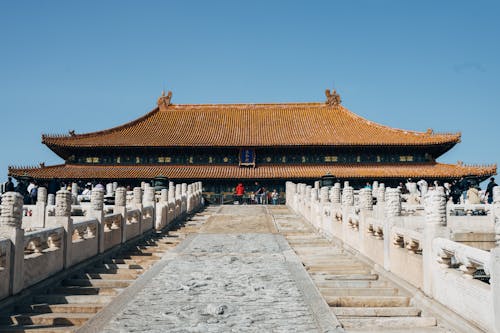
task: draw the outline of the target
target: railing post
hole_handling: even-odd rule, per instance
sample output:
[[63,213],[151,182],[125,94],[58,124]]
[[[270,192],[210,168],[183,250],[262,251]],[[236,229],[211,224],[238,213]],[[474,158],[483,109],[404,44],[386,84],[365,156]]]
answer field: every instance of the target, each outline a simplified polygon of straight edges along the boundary
[[426,192],[424,200],[425,216],[425,223],[423,233],[422,255],[423,257],[423,290],[426,295],[433,297],[433,283],[432,283],[434,274],[433,270],[436,266],[436,258],[432,247],[433,239],[440,237],[448,238],[450,237],[445,235],[447,221],[446,210],[446,198],[443,187],[438,187],[434,190]]
[[167,223],[169,224],[176,218],[175,213],[175,186],[173,182],[169,182],[168,199],[168,204]]
[[346,242],[347,238],[346,238],[349,227],[348,224],[348,219],[350,215],[353,211],[354,201],[354,189],[348,185],[348,182],[344,182],[345,186],[342,191],[342,195],[341,199],[342,203],[342,241]]
[[175,187],[175,212],[176,210],[175,217],[177,218],[181,215],[182,197],[182,185],[180,184],[176,184]]
[[156,216],[155,211],[156,213],[156,204],[155,191],[154,187],[150,187],[149,185],[145,187],[144,192],[144,197],[143,202],[144,206],[152,206],[153,208],[153,212],[152,217],[153,221],[152,228],[155,228],[156,222],[155,220]]
[[56,198],[55,217],[48,219],[49,224],[52,226],[62,226],[64,229],[64,244],[63,248],[64,258],[64,268],[68,268],[71,264],[72,252],[72,238],[74,230],[73,226],[73,222],[71,218],[71,211],[72,195],[70,191],[64,190],[59,190],[56,194]]
[[126,229],[127,225],[127,221],[126,198],[126,189],[123,187],[118,187],[115,191],[115,201],[114,208],[113,210],[114,214],[121,214],[121,243],[125,243],[127,238]]
[[359,190],[360,207],[359,222],[358,228],[359,232],[358,235],[361,252],[365,253],[364,252],[365,245],[366,231],[365,233],[367,223],[366,222],[369,217],[373,217],[373,194],[372,189],[367,188],[363,188]]
[[390,249],[392,244],[391,231],[395,221],[396,217],[401,216],[401,191],[397,188],[387,188],[385,192],[385,198],[386,202],[385,209],[385,215],[386,217],[383,222],[384,260],[384,269],[390,272]]
[[98,253],[103,253],[104,251],[104,195],[104,191],[94,189],[91,194],[91,204],[89,213],[89,217],[94,218],[98,221],[97,235],[98,239]]
[[35,226],[41,228],[45,228],[46,218],[47,195],[47,189],[44,187],[39,187],[38,189],[37,196],[37,200],[35,209],[35,213],[36,221],[34,221],[33,226]]
[[491,259],[490,260],[491,267],[490,278],[491,287],[493,303],[494,327],[496,333],[500,333],[500,186],[493,187],[493,211],[495,223],[495,239],[496,245],[490,252]]
[[8,265],[10,266],[10,274],[9,281],[5,281],[9,284],[9,294],[15,294],[23,289],[24,281],[24,229],[21,228],[22,220],[23,196],[16,192],[7,192],[2,195],[0,223],[0,236],[9,239],[11,243],[10,256]]
[[139,234],[143,234],[142,212],[143,205],[142,200],[142,188],[140,187],[134,187],[133,192],[133,202],[134,208],[140,211],[140,215],[138,220],[139,226]]

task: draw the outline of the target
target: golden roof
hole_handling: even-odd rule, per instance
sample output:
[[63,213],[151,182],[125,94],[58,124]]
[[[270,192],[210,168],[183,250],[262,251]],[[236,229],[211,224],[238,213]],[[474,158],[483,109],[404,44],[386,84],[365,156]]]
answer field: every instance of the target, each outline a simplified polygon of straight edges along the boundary
[[421,132],[403,130],[381,125],[360,117],[337,103],[294,103],[272,104],[194,104],[180,105],[170,104],[171,94],[160,97],[157,108],[142,117],[118,127],[92,133],[48,136],[43,134],[41,141],[53,149],[59,147],[268,147],[313,146],[411,146],[444,145],[449,149],[460,140],[460,133],[446,134],[436,134],[431,131]]
[[325,174],[329,173],[343,179],[361,179],[412,178],[422,177],[428,179],[446,179],[459,178],[463,176],[471,176],[486,177],[496,174],[496,165],[484,166],[466,166],[462,164],[455,165],[438,163],[416,164],[390,164],[379,163],[373,164],[299,165],[260,165],[254,168],[242,167],[235,165],[103,165],[85,165],[67,164],[44,167],[9,168],[9,175],[14,177],[29,176],[38,179],[50,179],[54,178],[69,179],[151,179],[160,175],[173,179],[270,179],[318,179]]

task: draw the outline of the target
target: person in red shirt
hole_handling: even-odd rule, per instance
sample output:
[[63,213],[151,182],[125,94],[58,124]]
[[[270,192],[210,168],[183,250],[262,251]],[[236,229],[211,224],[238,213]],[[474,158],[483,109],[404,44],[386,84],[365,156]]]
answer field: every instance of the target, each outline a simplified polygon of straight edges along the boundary
[[236,195],[236,199],[240,205],[242,202],[243,196],[245,192],[245,189],[242,183],[239,183],[236,187],[235,191]]

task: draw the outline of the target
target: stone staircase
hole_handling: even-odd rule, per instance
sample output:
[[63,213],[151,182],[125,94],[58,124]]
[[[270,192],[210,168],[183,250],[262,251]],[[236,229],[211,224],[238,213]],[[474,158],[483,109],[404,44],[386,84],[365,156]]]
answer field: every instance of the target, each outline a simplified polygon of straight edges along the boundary
[[216,207],[194,215],[189,220],[167,232],[156,233],[121,251],[109,258],[92,265],[46,289],[46,291],[37,293],[21,301],[12,312],[0,314],[0,332],[72,332],[91,318],[138,278],[142,274],[153,265],[191,233],[196,233]]
[[316,232],[313,228],[300,217],[292,213],[285,207],[268,209],[273,214],[276,226],[279,232],[284,235],[292,248],[299,257],[319,291],[341,324],[347,332],[360,333],[368,332],[441,333],[452,331],[438,325],[436,318],[424,315],[421,310],[413,305],[411,296],[398,289],[392,282],[383,279],[364,263]]

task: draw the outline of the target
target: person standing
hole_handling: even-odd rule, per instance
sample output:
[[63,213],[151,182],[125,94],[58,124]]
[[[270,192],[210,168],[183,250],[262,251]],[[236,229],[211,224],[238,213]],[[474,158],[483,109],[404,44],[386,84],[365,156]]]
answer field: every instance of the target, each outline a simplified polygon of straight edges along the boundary
[[5,192],[11,192],[15,190],[14,183],[13,185],[12,178],[10,177],[8,177],[8,181],[6,183],[5,188]]
[[236,199],[240,205],[241,204],[243,203],[243,196],[245,192],[245,189],[242,183],[239,183],[236,187],[235,189]]
[[487,200],[490,205],[493,201],[493,189],[495,186],[499,186],[495,183],[495,179],[492,177],[491,179],[490,177],[490,181],[488,184],[485,195],[487,196]]

